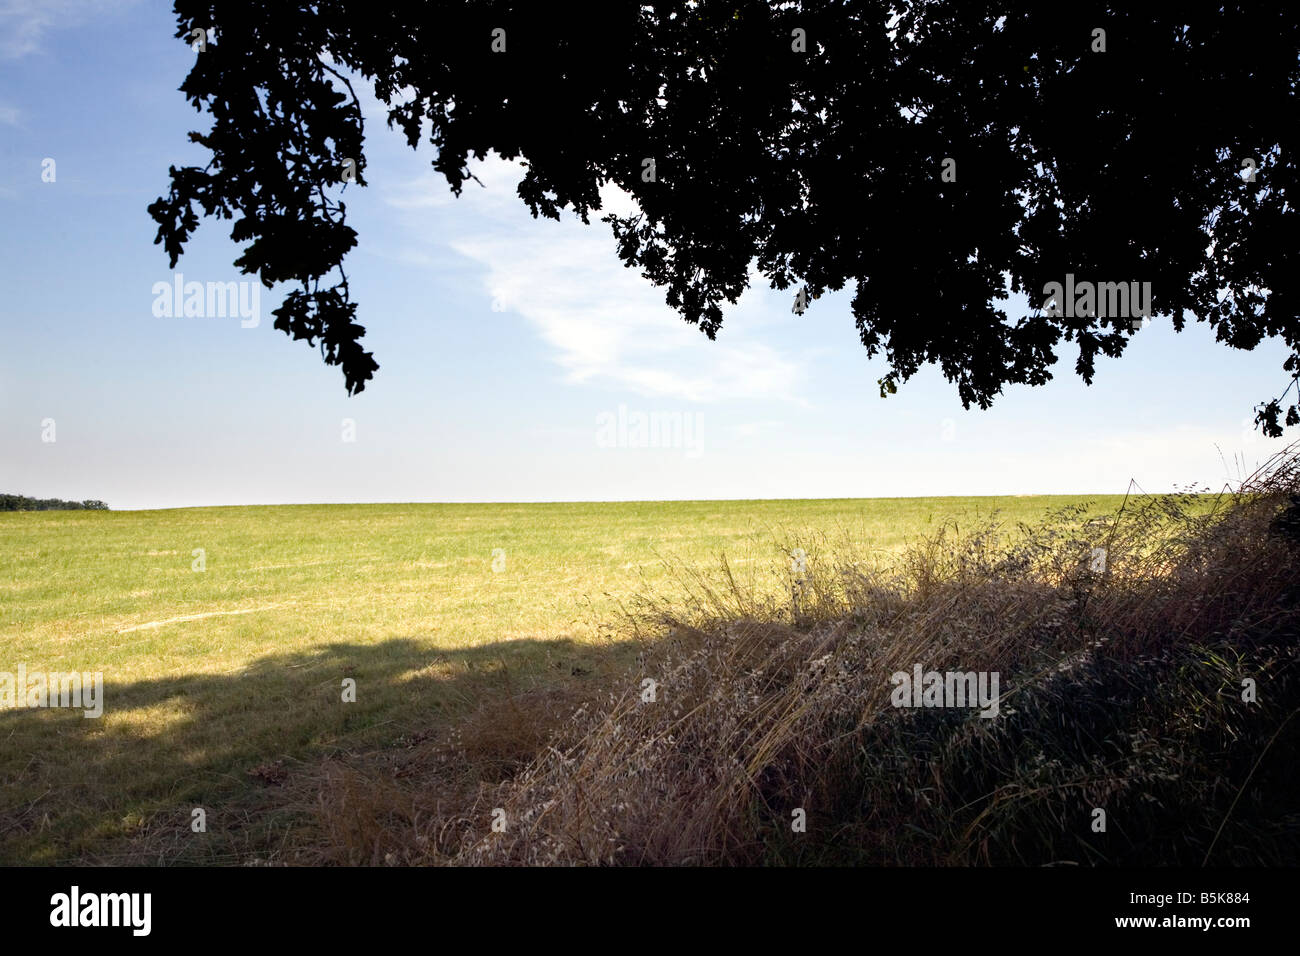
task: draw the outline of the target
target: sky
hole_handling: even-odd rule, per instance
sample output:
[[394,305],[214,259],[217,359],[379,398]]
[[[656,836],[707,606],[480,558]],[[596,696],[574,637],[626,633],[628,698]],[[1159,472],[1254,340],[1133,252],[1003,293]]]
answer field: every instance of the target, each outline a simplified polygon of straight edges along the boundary
[[[115,509],[280,503],[805,498],[943,495],[1119,493],[1230,485],[1282,447],[1252,429],[1252,406],[1283,389],[1285,348],[1273,340],[1245,353],[1220,346],[1202,323],[1175,334],[1167,318],[1153,318],[1119,359],[1100,358],[1091,387],[1074,376],[1075,347],[1067,342],[1051,384],[1008,388],[990,410],[963,410],[954,386],[930,367],[882,400],[876,382],[888,369],[882,356],[869,360],[857,337],[847,291],[822,297],[796,316],[791,293],[771,290],[760,278],[729,310],[713,343],[664,304],[662,292],[621,264],[607,224],[533,219],[514,191],[518,167],[489,158],[459,199],[433,170],[430,146],[415,151],[385,126],[382,106],[365,93],[368,186],[344,195],[359,244],[344,263],[379,371],[363,394],[347,397],[340,369],[325,366],[317,351],[271,327],[285,287],[259,290],[257,316],[168,314],[174,277],[145,207],[167,190],[169,165],[205,165],[206,155],[186,134],[210,125],[177,91],[197,54],[176,38],[169,4],[105,0],[0,0],[0,486],[0,492],[106,502]],[[231,264],[241,251],[228,237],[230,222],[204,221],[175,269],[185,283],[250,282]],[[625,209],[628,198],[607,190],[608,208]]]

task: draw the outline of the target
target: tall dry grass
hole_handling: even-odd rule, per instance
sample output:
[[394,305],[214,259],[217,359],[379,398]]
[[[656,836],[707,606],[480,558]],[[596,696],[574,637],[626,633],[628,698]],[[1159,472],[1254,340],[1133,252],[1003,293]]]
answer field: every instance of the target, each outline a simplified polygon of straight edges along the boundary
[[[571,701],[543,695],[492,707],[437,748],[436,766],[410,787],[335,768],[322,785],[321,820],[343,860],[465,864],[1293,864],[1300,861],[1300,774],[1296,769],[1300,700],[1300,457],[1291,449],[1230,493],[1131,498],[1118,514],[1095,516],[1075,508],[1035,528],[944,529],[889,565],[808,545],[807,571],[782,570],[778,588],[701,574],[690,576],[688,601],[645,602],[629,625],[644,645],[638,669],[570,713]],[[896,708],[891,674],[923,670],[999,673],[1000,714],[989,720],[970,708]],[[1254,681],[1257,700],[1242,700],[1246,680]]]

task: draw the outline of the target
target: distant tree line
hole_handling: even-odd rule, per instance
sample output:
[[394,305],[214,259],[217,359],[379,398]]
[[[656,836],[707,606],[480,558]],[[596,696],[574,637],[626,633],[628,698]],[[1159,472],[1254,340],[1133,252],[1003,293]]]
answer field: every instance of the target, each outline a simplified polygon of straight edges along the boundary
[[48,499],[37,499],[15,494],[0,494],[0,511],[36,511],[59,510],[109,510],[107,504],[101,500],[69,501],[54,498]]

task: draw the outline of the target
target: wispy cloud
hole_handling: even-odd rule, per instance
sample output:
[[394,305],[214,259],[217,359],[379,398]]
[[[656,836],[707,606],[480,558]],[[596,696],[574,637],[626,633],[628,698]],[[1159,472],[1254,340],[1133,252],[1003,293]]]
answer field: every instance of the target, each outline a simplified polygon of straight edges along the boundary
[[0,102],[0,124],[13,125],[17,125],[20,117],[20,111],[16,108]]
[[0,0],[0,58],[17,58],[39,51],[46,31],[55,28],[76,26],[107,11],[115,11],[132,4],[135,0]]
[[[519,164],[494,158],[474,166],[485,188],[470,182],[456,206],[456,228],[446,242],[454,251],[481,266],[483,290],[498,311],[514,311],[525,318],[550,348],[568,383],[624,388],[642,395],[700,402],[740,399],[771,399],[799,402],[804,363],[748,335],[741,324],[730,325],[711,343],[663,303],[663,293],[618,260],[609,228],[595,220],[589,227],[569,217],[560,222],[531,219],[514,190],[524,171]],[[417,217],[431,208],[452,205],[442,177],[433,174],[391,189],[384,201]],[[612,188],[605,191],[606,209],[626,209],[632,201]],[[439,208],[441,231],[451,225]]]
[[383,202],[390,207],[403,211],[439,208],[451,205],[456,198],[446,180],[442,175],[430,169],[421,175],[392,185],[381,187],[381,197]]

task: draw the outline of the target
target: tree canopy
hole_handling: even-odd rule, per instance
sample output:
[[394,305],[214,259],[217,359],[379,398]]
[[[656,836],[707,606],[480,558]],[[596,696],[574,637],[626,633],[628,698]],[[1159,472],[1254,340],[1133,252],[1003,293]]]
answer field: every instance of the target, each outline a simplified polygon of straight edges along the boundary
[[[170,192],[148,207],[173,266],[202,217],[233,219],[231,238],[244,247],[235,265],[266,283],[294,283],[275,315],[275,327],[319,347],[326,362],[341,367],[349,393],[362,391],[379,366],[367,350],[342,263],[358,239],[346,220],[346,189],[366,185],[364,123],[352,78],[371,80],[393,127],[414,147],[430,146],[432,164],[458,195],[472,177],[469,161],[495,152],[526,167],[517,192],[534,216],[600,213],[600,186],[613,182],[636,200],[637,215],[603,215],[613,230],[612,252],[664,290],[668,304],[712,339],[748,282],[751,263],[774,289],[795,289],[796,311],[829,290],[852,289],[851,310],[866,351],[888,358],[883,395],[932,362],[955,384],[963,405],[987,407],[1005,385],[1045,383],[1066,342],[1076,344],[1075,371],[1090,384],[1098,355],[1119,356],[1138,329],[1133,303],[1116,310],[1116,288],[1149,290],[1150,310],[1182,329],[1188,320],[1210,323],[1222,344],[1247,350],[1277,335],[1291,351],[1275,386],[1256,408],[1256,420],[1270,436],[1299,421],[1300,325],[1297,315],[1297,81],[1300,77],[1300,20],[1288,2],[1146,4],[874,0],[639,0],[580,5],[473,0],[380,4],[176,0],[177,38],[202,48],[180,90],[213,124],[189,136],[212,153],[207,167],[171,168]],[[1029,295],[1029,315],[1008,315],[1000,301],[1013,291]],[[1112,294],[1071,301],[1066,284]]]

